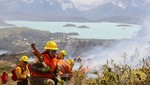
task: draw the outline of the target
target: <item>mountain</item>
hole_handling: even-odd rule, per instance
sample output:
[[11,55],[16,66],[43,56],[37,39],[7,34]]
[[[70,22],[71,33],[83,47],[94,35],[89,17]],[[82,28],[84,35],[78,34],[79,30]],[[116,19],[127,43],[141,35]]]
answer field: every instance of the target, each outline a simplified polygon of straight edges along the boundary
[[47,20],[51,21],[72,20],[76,17],[78,17],[80,16],[77,16],[78,12],[78,11],[74,6],[70,0],[0,0],[0,18],[1,18],[5,20],[32,20],[47,21]]
[[86,22],[90,21],[99,22],[103,21],[120,22],[134,23],[138,23],[142,22],[144,18],[150,14],[150,1],[148,0],[107,0],[102,2],[97,6],[88,10],[84,11],[79,11],[79,7],[75,7],[74,3],[70,0],[0,0],[0,19],[7,20],[24,20],[33,21],[31,20],[38,21],[82,21]]
[[83,12],[83,16],[87,18],[87,19],[99,21],[118,21],[133,22],[137,22],[143,20],[145,16],[149,16],[150,12],[150,1],[142,0],[133,0],[135,1],[127,0],[111,0],[106,3],[99,6],[93,9],[91,9],[87,11],[84,14]]

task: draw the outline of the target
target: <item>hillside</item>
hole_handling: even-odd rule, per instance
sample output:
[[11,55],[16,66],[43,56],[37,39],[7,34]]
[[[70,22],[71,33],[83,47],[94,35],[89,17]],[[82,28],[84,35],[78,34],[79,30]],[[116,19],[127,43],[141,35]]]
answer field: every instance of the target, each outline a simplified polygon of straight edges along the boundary
[[63,33],[54,33],[54,34],[47,31],[31,30],[33,29],[27,28],[3,28],[5,29],[0,29],[0,48],[3,49],[13,52],[26,52],[30,49],[30,45],[31,43],[35,43],[40,46],[41,45],[52,38],[61,38],[62,34]]
[[35,43],[38,50],[42,51],[44,46],[47,41],[52,40],[56,41],[60,50],[62,49],[66,49],[68,54],[67,53],[68,58],[69,56],[76,57],[96,46],[108,47],[112,45],[113,44],[115,40],[98,40],[78,39],[68,37],[71,35],[75,35],[78,33],[66,33],[68,34],[62,33],[53,33],[46,31],[33,30],[33,29],[23,27],[21,28],[6,28],[0,29],[0,48],[1,48],[0,50],[6,50],[10,52],[12,54],[20,54],[24,53],[31,54],[31,49],[30,45],[31,43]]
[[[90,50],[95,47],[103,47],[104,49],[110,47],[115,43],[119,41],[117,40],[98,40],[94,39],[94,40],[85,39],[81,39],[69,38],[70,35],[78,34],[76,33],[70,33],[66,34],[62,33],[53,33],[46,31],[34,30],[29,28],[22,27],[18,28],[1,28],[0,31],[0,50],[7,50],[11,52],[11,54],[4,54],[0,55],[0,73],[3,71],[7,71],[9,74],[11,70],[11,66],[15,64],[21,56],[25,54],[26,55],[30,57],[33,56],[31,49],[30,44],[34,42],[35,43],[38,50],[42,51],[43,49],[44,44],[49,40],[53,40],[57,42],[58,44],[59,50],[64,49],[68,50],[67,51],[67,57],[69,56],[76,57],[89,50]],[[149,85],[150,77],[150,65],[149,60],[150,62],[150,57],[148,56],[147,58],[143,58],[138,64],[139,68],[135,69],[134,67],[127,64],[122,63],[124,62],[118,64],[114,62],[115,60],[107,61],[106,64],[105,64],[98,66],[100,68],[95,67],[91,68],[90,67],[86,67],[86,62],[85,64],[83,60],[80,66],[81,68],[77,70],[73,70],[73,78],[68,83],[68,85],[116,85],[130,85],[128,84],[135,85]],[[9,78],[8,82],[9,85],[17,85],[10,79]],[[92,65],[92,59],[88,58],[88,66]],[[127,56],[124,52],[125,56],[121,56],[119,57],[124,57],[124,59],[129,56]],[[95,59],[97,58],[94,58],[96,63],[97,62],[101,62]],[[134,57],[138,58],[138,54]],[[8,77],[10,78],[11,76]],[[96,77],[91,77],[94,76]]]

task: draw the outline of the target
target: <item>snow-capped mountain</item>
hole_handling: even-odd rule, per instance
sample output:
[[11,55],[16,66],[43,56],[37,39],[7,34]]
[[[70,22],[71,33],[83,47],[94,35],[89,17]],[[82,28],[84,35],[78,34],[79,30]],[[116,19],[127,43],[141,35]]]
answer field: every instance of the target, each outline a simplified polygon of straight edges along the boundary
[[111,0],[107,1],[107,3],[100,5],[93,9],[87,10],[87,11],[83,13],[83,16],[87,18],[88,19],[100,21],[106,20],[107,21],[118,21],[116,20],[121,21],[119,20],[126,21],[124,20],[130,21],[134,20],[137,21],[137,19],[141,19],[150,14],[150,1],[148,0]]
[[[76,8],[81,8],[79,7],[75,7],[74,3],[70,0],[0,0],[0,19],[15,20],[31,20],[50,21],[123,21],[132,22],[136,21],[136,22],[142,19],[150,14],[150,0],[104,0],[100,3],[94,3],[98,5],[93,8],[92,7],[88,10],[84,11],[80,11]],[[88,9],[90,7],[89,5]]]
[[75,17],[77,17],[72,14],[77,14],[79,13],[77,9],[74,7],[73,3],[69,0],[0,0],[0,18],[4,19],[19,20],[56,20],[54,21],[59,20],[69,20],[69,18]]

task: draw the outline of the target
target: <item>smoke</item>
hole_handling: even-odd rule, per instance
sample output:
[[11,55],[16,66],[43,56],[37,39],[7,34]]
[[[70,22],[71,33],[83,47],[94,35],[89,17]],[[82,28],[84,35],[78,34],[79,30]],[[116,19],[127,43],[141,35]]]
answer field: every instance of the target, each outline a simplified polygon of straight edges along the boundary
[[150,39],[150,32],[149,34],[150,30],[150,17],[146,17],[146,18],[142,25],[142,28],[138,33],[136,38],[141,39],[144,41],[149,41]]
[[136,36],[130,39],[126,39],[118,41],[118,42],[111,47],[107,48],[101,47],[96,47],[94,48],[90,51],[83,53],[81,56],[84,61],[82,62],[84,62],[84,66],[87,67],[87,66],[91,68],[94,68],[104,64],[106,64],[107,59],[109,61],[113,60],[115,64],[116,63],[121,64],[126,64],[130,65],[134,67],[138,64],[141,59],[142,61],[142,59],[147,57],[150,56],[150,33],[149,35],[150,29],[150,17],[147,17],[144,22],[143,22],[141,26],[142,28],[137,32]]

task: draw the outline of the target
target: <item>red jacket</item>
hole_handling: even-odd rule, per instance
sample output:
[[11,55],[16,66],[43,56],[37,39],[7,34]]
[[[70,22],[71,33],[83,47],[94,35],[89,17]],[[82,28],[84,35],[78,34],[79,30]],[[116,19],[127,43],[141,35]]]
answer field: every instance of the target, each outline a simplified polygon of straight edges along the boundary
[[[43,52],[42,54],[44,61],[46,64],[46,65],[50,67],[50,71],[54,74],[56,74],[56,73],[55,70],[56,72],[56,68],[57,62],[58,60],[55,56],[51,58],[46,52]],[[31,75],[35,77],[47,78],[54,79],[51,73],[49,72],[42,73],[38,72],[32,72],[32,74]]]

